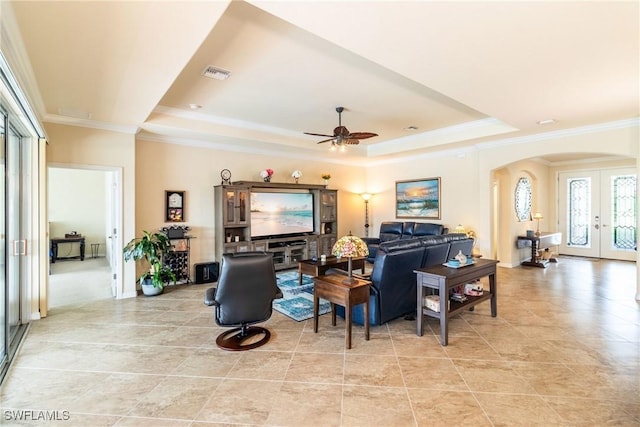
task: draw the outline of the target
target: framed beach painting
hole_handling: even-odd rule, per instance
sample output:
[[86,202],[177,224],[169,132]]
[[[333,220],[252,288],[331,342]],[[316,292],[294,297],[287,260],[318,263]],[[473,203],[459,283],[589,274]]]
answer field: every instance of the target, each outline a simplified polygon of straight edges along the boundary
[[441,219],[440,202],[441,193],[440,186],[440,177],[403,181],[396,181],[396,218],[410,218]]

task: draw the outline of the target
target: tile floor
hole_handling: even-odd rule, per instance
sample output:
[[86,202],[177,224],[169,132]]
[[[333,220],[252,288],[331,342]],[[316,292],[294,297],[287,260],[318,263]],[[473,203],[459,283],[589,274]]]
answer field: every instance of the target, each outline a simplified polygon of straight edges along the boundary
[[[548,268],[498,268],[498,318],[490,317],[488,302],[452,320],[448,347],[439,346],[438,323],[430,319],[425,337],[415,336],[415,322],[400,319],[371,330],[371,341],[364,340],[362,327],[353,329],[353,348],[345,352],[343,322],[331,328],[329,315],[320,318],[320,332],[314,335],[312,321],[296,322],[276,312],[267,323],[273,340],[261,349],[240,353],[225,352],[215,347],[215,338],[222,330],[213,323],[212,310],[201,303],[206,285],[179,286],[158,297],[98,301],[52,310],[49,317],[33,323],[19,355],[0,392],[1,425],[144,426],[264,425],[273,426],[563,426],[640,425],[640,304],[634,300],[636,276],[635,263],[563,258]],[[33,417],[57,417],[59,421],[25,420],[25,410]]]

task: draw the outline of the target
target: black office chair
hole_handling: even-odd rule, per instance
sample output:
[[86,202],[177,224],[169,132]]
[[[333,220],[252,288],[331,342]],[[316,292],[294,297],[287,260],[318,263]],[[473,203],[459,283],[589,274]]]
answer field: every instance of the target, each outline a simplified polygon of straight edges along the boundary
[[[204,304],[210,306],[215,306],[215,322],[221,326],[238,326],[217,336],[216,343],[220,348],[232,351],[249,350],[265,344],[269,341],[271,334],[266,328],[251,325],[269,320],[272,313],[272,303],[274,299],[282,298],[282,293],[276,283],[276,277],[272,255],[264,252],[247,252],[234,254],[223,254],[221,262],[219,281],[216,288],[210,288],[206,290]],[[256,342],[255,337],[262,335]]]

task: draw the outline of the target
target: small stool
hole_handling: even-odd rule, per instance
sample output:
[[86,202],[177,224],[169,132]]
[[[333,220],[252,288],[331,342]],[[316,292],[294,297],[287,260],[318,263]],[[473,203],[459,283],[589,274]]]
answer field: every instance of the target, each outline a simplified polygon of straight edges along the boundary
[[99,254],[99,248],[100,244],[98,243],[92,243],[91,246],[91,252],[92,258],[97,258]]

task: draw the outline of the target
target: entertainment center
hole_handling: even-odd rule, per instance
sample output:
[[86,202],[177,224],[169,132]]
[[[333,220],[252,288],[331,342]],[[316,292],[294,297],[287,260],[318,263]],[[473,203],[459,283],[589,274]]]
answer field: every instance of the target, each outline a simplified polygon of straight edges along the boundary
[[327,189],[325,185],[313,185],[261,182],[240,181],[214,187],[215,203],[215,242],[216,256],[226,253],[257,251],[269,252],[273,254],[275,268],[278,270],[296,267],[301,260],[330,254],[333,246],[337,239],[337,190]]

